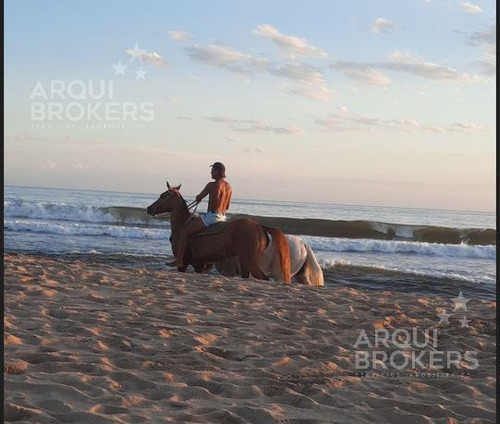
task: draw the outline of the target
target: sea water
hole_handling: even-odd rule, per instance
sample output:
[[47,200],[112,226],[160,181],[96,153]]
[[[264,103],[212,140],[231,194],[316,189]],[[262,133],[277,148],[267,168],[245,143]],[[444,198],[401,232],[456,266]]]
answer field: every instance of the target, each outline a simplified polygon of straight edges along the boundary
[[[366,271],[384,270],[399,276],[415,276],[446,279],[474,285],[487,285],[494,291],[496,271],[496,248],[494,241],[489,244],[470,244],[465,240],[458,244],[415,241],[411,236],[415,228],[445,228],[463,232],[467,229],[493,230],[497,227],[495,213],[327,204],[237,199],[233,199],[229,212],[258,216],[303,219],[319,219],[347,225],[355,221],[369,222],[371,228],[382,232],[394,227],[396,238],[389,240],[368,238],[344,238],[304,235],[298,235],[312,247],[327,276],[340,267],[344,274],[362,267]],[[28,252],[61,255],[88,255],[147,266],[162,266],[172,253],[169,241],[170,229],[168,220],[155,220],[146,216],[144,209],[158,198],[158,194],[127,193],[65,189],[30,188],[6,186],[4,190],[4,247],[7,252]],[[205,202],[199,205],[198,212],[207,207]],[[188,196],[187,201],[194,200]]]

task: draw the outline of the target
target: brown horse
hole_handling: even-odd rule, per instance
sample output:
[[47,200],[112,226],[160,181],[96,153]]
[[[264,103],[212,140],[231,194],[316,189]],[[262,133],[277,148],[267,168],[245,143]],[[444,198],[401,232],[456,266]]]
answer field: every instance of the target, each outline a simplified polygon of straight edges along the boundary
[[[184,263],[192,264],[197,272],[201,272],[204,268],[205,264],[212,263],[228,258],[237,256],[240,261],[242,269],[242,277],[248,278],[250,274],[257,279],[268,279],[259,266],[263,253],[266,249],[269,241],[266,233],[270,234],[273,239],[285,283],[290,283],[290,255],[288,243],[284,234],[279,230],[263,226],[255,220],[245,218],[228,222],[222,232],[204,236],[196,236],[190,238],[188,252]],[[172,188],[167,181],[168,190],[162,193],[156,201],[147,208],[147,214],[154,216],[170,212],[172,252],[176,253],[178,244],[179,230],[184,226],[191,215],[185,201],[179,191],[180,185]]]

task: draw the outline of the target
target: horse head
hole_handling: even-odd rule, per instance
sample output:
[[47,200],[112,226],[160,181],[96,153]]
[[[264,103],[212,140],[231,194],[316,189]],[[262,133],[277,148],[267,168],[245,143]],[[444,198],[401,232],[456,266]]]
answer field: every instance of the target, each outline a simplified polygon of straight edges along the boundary
[[167,180],[167,191],[161,193],[158,199],[153,203],[147,207],[146,211],[149,215],[153,216],[165,213],[174,210],[185,203],[179,191],[181,186],[181,183],[177,186],[170,186]]

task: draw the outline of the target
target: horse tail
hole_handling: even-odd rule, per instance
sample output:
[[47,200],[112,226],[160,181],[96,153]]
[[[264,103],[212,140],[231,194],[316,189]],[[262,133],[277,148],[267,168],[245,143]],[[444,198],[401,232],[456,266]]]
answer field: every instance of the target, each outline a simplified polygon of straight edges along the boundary
[[281,269],[283,273],[283,278],[285,283],[290,284],[291,282],[291,271],[290,254],[290,250],[288,242],[286,237],[282,231],[278,229],[263,226],[264,230],[270,234],[273,240],[277,255],[278,255]]
[[305,247],[307,251],[306,263],[304,268],[311,285],[318,286],[324,286],[324,279],[322,270],[311,248],[308,244],[304,243]]

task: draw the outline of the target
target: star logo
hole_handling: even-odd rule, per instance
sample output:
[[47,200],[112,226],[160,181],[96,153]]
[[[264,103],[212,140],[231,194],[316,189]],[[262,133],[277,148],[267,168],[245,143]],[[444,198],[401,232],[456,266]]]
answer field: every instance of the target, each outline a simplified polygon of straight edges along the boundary
[[459,296],[455,298],[451,298],[454,303],[454,311],[461,309],[462,309],[465,311],[467,311],[467,307],[466,305],[471,299],[463,297],[462,291],[460,291],[459,294]]
[[146,50],[141,50],[139,47],[137,41],[133,49],[126,50],[126,52],[131,58],[130,57],[130,62],[134,62],[135,60],[139,60],[142,64],[143,60],[143,56],[146,52]]
[[440,324],[449,324],[449,317],[453,314],[447,314],[445,308],[442,313],[437,315],[440,319],[439,325]]
[[468,323],[469,325],[470,320],[467,320],[465,315],[460,321],[461,324],[461,328],[467,328],[469,327]]
[[145,73],[146,75],[147,71],[143,70],[141,66],[138,71],[134,71],[134,72],[136,75],[136,80],[143,79],[141,80],[145,80]]
[[125,71],[128,66],[129,65],[123,65],[120,60],[117,65],[112,65],[115,71],[115,76],[120,75],[125,75]]

